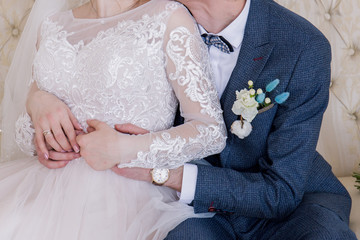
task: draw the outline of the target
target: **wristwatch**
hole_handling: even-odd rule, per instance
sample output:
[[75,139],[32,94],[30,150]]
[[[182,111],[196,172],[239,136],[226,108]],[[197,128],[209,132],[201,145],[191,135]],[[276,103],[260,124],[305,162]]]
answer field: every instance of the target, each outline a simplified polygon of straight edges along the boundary
[[150,173],[152,177],[152,183],[155,185],[160,186],[164,184],[169,178],[169,169],[161,168],[155,168],[151,170]]

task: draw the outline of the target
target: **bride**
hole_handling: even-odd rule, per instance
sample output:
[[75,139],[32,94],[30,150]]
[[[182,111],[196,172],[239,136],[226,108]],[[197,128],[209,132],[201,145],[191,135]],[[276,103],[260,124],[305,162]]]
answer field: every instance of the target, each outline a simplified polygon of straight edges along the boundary
[[[225,144],[225,131],[221,110],[216,91],[210,80],[207,50],[202,43],[195,24],[187,10],[179,3],[167,0],[93,0],[75,8],[82,1],[48,0],[37,0],[26,25],[6,81],[2,113],[2,126],[3,130],[0,171],[0,239],[8,240],[25,239],[43,240],[86,239],[162,239],[178,224],[190,217],[212,217],[208,214],[195,215],[191,206],[177,202],[176,191],[148,183],[135,181],[118,176],[109,169],[115,167],[177,168],[186,162],[220,152]],[[79,158],[68,163],[65,168],[49,169],[38,162],[34,153],[33,136],[54,140],[56,129],[34,129],[31,108],[26,112],[25,104],[28,92],[32,93],[37,90],[45,91],[52,94],[65,103],[79,122],[79,130],[86,132],[88,124],[98,123],[110,133],[112,158],[108,152],[97,153],[102,157],[94,158],[92,154],[82,154],[89,145],[80,143],[80,150],[74,142],[71,149],[80,151]],[[140,135],[130,135],[116,132],[113,128],[116,123],[133,123],[151,132]],[[178,103],[185,123],[177,127],[172,127]],[[61,146],[55,146],[51,144],[55,150],[65,151]],[[93,133],[81,133],[83,137]],[[92,148],[85,152],[97,151]]]

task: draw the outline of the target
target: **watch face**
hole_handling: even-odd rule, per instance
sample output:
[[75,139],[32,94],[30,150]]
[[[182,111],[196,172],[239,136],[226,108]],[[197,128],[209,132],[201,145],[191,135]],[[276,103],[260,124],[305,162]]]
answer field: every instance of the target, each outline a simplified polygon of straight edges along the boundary
[[159,184],[163,184],[164,183],[168,180],[169,174],[169,170],[167,169],[153,169],[152,171],[152,175],[153,181]]

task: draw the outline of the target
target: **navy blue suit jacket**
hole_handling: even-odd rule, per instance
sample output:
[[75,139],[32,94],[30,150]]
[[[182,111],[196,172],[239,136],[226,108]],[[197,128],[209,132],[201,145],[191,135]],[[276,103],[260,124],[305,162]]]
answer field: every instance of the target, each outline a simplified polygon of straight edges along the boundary
[[[208,161],[214,166],[198,166],[198,173],[195,196],[193,204],[196,213],[215,211],[221,214],[232,214],[228,220],[239,226],[235,231],[248,231],[247,227],[259,219],[281,219],[290,214],[308,194],[316,202],[335,211],[344,221],[348,221],[351,201],[346,190],[332,173],[331,168],[316,149],[323,114],[328,104],[330,77],[331,50],[327,39],[309,22],[279,5],[271,0],[252,0],[242,45],[236,66],[221,99],[228,136],[226,148],[218,155],[209,157]],[[247,80],[253,80],[255,89],[264,88],[268,83],[276,78],[280,79],[280,85],[270,94],[271,100],[279,93],[286,91],[290,93],[289,99],[283,105],[276,105],[268,111],[258,114],[252,122],[253,129],[250,135],[244,139],[240,139],[230,132],[230,126],[237,118],[231,109],[236,97],[235,91],[247,88]],[[334,201],[327,201],[328,193],[336,196]]]

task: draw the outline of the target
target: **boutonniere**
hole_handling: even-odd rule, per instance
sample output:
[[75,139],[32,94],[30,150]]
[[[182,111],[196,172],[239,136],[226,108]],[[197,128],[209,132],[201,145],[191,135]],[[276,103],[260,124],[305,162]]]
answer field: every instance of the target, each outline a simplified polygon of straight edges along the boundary
[[272,101],[266,94],[273,91],[281,81],[279,79],[275,79],[267,85],[264,92],[261,88],[255,90],[253,86],[253,82],[250,80],[248,83],[249,87],[236,92],[236,100],[233,105],[232,110],[235,114],[239,116],[239,120],[234,121],[231,127],[231,132],[236,135],[241,139],[243,139],[249,135],[252,131],[252,127],[251,122],[256,116],[256,115],[269,109],[275,105],[273,104],[282,104],[287,100],[289,96],[289,92],[284,92],[280,94],[275,97],[275,103],[272,103]]

